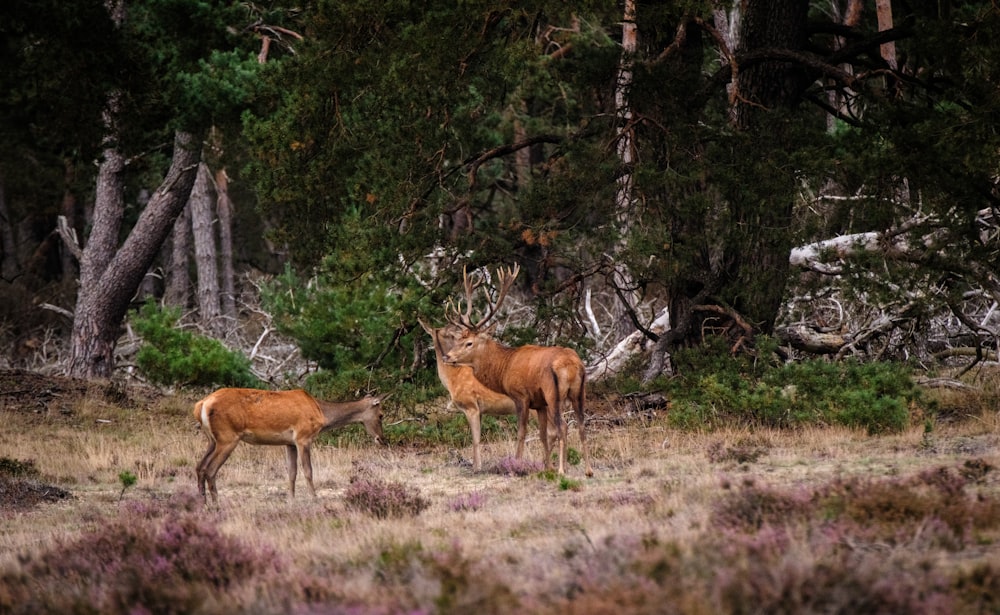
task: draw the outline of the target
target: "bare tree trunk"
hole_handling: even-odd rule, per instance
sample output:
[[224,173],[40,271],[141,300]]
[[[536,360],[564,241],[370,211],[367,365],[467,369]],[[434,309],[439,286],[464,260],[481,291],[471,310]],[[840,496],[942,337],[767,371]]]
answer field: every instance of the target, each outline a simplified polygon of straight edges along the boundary
[[189,270],[189,253],[191,249],[191,220],[189,208],[184,207],[174,223],[171,236],[171,245],[169,262],[166,268],[166,286],[164,296],[165,305],[178,306],[185,310],[189,305],[191,297],[190,295],[191,281]]
[[[636,0],[626,0],[622,25],[622,52],[615,87],[616,117],[620,132],[617,136],[616,151],[622,167],[621,173],[616,183],[615,202],[617,229],[620,238],[615,247],[616,255],[625,252],[630,231],[634,222],[635,208],[633,169],[635,154],[633,115],[630,100],[630,92],[632,84],[634,59],[637,47]],[[631,311],[638,302],[633,278],[626,264],[616,259],[612,273],[612,284],[622,291],[618,294],[627,304],[616,309],[617,339],[633,331],[632,323],[626,312]]]
[[[876,0],[876,6],[878,25],[879,32],[893,28],[893,20],[891,0]],[[880,45],[880,53],[882,57],[894,71],[897,67],[897,59],[895,45],[894,41],[890,41]]]
[[[64,189],[63,196],[60,206],[60,215],[65,218],[68,229],[76,229],[77,223],[76,211],[77,207],[77,198],[72,189],[73,182],[75,175],[75,168],[71,160],[67,159],[64,162]],[[60,253],[61,275],[64,282],[68,281],[75,282],[77,271],[77,262],[72,250],[65,247]]]
[[[849,27],[856,27],[860,22],[863,6],[863,0],[848,0],[846,10],[841,14],[839,2],[833,2],[831,7],[833,11],[833,20]],[[831,87],[828,94],[828,100],[831,108],[843,113],[850,113],[852,109],[842,90],[836,87]],[[838,117],[831,112],[827,117],[827,130],[832,133],[838,125]],[[848,43],[844,36],[834,36],[834,50],[840,50]],[[845,72],[853,73],[853,65],[846,63],[840,66]]]
[[211,331],[219,325],[220,308],[217,257],[214,228],[213,203],[211,192],[211,175],[207,165],[203,162],[198,165],[197,177],[189,199],[197,276],[197,297],[200,323]]
[[[124,180],[125,158],[115,145],[110,145],[104,149],[96,181],[95,200],[92,229],[87,241],[80,264],[80,292],[78,300],[86,304],[88,294],[98,291],[98,283],[101,276],[106,270],[117,248],[120,229],[124,214]],[[110,97],[104,120],[109,133],[107,143],[117,142],[118,131],[115,118],[119,111],[121,93],[115,93]]]
[[217,196],[217,212],[219,223],[220,260],[221,276],[220,282],[221,290],[221,307],[222,313],[225,317],[235,319],[236,315],[235,292],[232,227],[233,223],[233,204],[228,193],[228,176],[224,167],[215,172],[215,184]]
[[[531,148],[520,148],[515,153],[514,160],[517,183],[518,192],[526,192],[530,186],[531,176]],[[527,104],[525,100],[521,99],[512,105],[513,125],[514,133],[514,143],[527,141],[528,135],[523,123],[520,118],[522,114],[527,114]],[[517,108],[513,108],[516,104]]]
[[0,242],[2,265],[0,269],[3,279],[11,282],[21,269],[17,255],[15,243],[15,236],[5,196],[5,177],[0,173]]
[[99,173],[93,230],[84,250],[81,266],[81,285],[76,307],[71,340],[72,345],[68,371],[71,376],[90,378],[106,378],[111,376],[114,365],[114,350],[121,322],[136,291],[190,194],[200,157],[199,141],[190,133],[176,132],[172,162],[164,181],[154,194],[120,249],[115,250],[123,213],[124,159],[115,147],[107,148]]
[[[791,229],[794,188],[794,173],[772,178],[772,193],[767,202],[740,194],[730,195],[731,219],[738,231],[726,248],[733,264],[727,282],[735,297],[733,306],[765,334],[771,333],[780,306],[787,279],[789,251],[792,247]],[[800,99],[806,82],[798,66],[781,61],[765,61],[740,70],[736,80],[735,122],[738,129],[766,147],[778,150],[786,147],[783,126],[770,121],[776,112],[793,107]],[[748,52],[763,49],[802,50],[806,41],[806,27],[809,4],[807,0],[746,0],[740,31],[740,52]]]

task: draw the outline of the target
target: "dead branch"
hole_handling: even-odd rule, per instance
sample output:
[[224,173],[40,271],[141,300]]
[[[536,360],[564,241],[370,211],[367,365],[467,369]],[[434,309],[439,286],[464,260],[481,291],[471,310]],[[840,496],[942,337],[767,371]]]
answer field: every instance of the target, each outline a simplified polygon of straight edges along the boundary
[[790,346],[795,349],[812,354],[834,354],[841,350],[851,339],[851,335],[827,332],[821,332],[801,324],[779,328],[775,332],[776,336],[782,343]]

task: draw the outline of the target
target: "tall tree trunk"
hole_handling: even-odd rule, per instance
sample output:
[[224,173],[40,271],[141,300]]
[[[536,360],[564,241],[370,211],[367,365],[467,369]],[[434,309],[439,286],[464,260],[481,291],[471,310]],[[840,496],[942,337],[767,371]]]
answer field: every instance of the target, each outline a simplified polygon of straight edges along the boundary
[[199,311],[199,318],[203,326],[214,331],[219,325],[220,306],[217,259],[214,228],[213,203],[211,192],[211,175],[207,165],[203,162],[198,165],[197,176],[189,198],[197,275],[197,296]]
[[232,319],[236,318],[235,287],[235,274],[234,270],[232,229],[233,223],[233,205],[228,192],[228,176],[224,167],[215,172],[215,184],[217,196],[217,212],[219,224],[220,272],[221,308],[223,316]]
[[[786,124],[789,110],[798,103],[807,82],[794,64],[758,57],[741,65],[732,66],[735,78],[730,89],[731,117],[736,132],[729,141],[733,164],[749,165],[769,174],[755,185],[736,185],[708,177],[701,189],[707,203],[706,215],[687,216],[680,212],[671,223],[675,237],[701,237],[695,246],[702,271],[686,273],[669,283],[671,329],[659,337],[643,379],[648,381],[669,370],[668,354],[676,344],[699,340],[706,329],[724,330],[727,335],[746,337],[748,322],[755,332],[771,333],[780,308],[788,272],[788,256],[792,246],[791,223],[795,184],[792,170],[783,175],[767,162],[789,149]],[[765,55],[768,50],[802,51],[806,40],[807,0],[745,0],[730,15],[715,14],[718,21],[734,16],[740,18],[733,28],[737,59],[752,57],[755,51]]]
[[[791,226],[795,179],[791,170],[785,176],[771,178],[765,193],[750,189],[729,195],[732,225],[736,232],[727,250],[732,269],[727,279],[733,306],[763,333],[771,332],[781,304],[788,273],[788,255],[792,246]],[[784,61],[766,60],[740,70],[736,82],[735,125],[745,136],[744,142],[761,146],[753,152],[781,151],[789,147],[783,122],[772,120],[797,104],[806,83],[799,67]],[[739,40],[740,54],[769,49],[800,51],[805,47],[809,0],[748,0],[745,5]]]
[[5,177],[0,173],[0,248],[2,252],[0,256],[0,273],[5,280],[12,281],[21,269],[15,244],[15,235],[8,208],[5,194]]
[[191,283],[189,268],[189,253],[191,249],[191,221],[189,208],[184,207],[175,221],[171,234],[169,261],[166,267],[166,285],[164,295],[164,301],[166,305],[179,307],[183,310],[188,308],[191,297],[190,293]]
[[121,247],[115,250],[123,213],[124,159],[115,147],[108,147],[99,171],[93,230],[83,253],[80,277],[81,281],[71,337],[72,348],[68,369],[69,375],[86,378],[106,378],[111,376],[114,365],[114,350],[122,320],[134,295],[190,194],[200,157],[200,143],[191,133],[176,132],[174,142],[173,157],[166,177],[149,202]]
[[[635,134],[630,96],[633,78],[633,68],[637,45],[636,0],[625,0],[625,5],[622,26],[622,51],[615,86],[615,108],[618,130],[616,150],[621,166],[621,171],[616,183],[615,198],[616,223],[619,239],[615,247],[616,256],[625,252],[631,227],[634,223],[635,205],[633,166],[635,162]],[[617,329],[615,338],[619,339],[629,334],[634,328],[628,315],[639,301],[635,291],[636,285],[627,265],[616,257],[611,275],[613,286],[621,291],[617,294],[626,303],[616,308],[615,322]]]
[[[891,0],[876,0],[876,6],[878,26],[878,30],[881,31],[892,29],[893,25],[893,18]],[[895,70],[897,67],[897,61],[896,50],[894,41],[889,41],[880,45],[880,53],[882,57],[890,67]]]
[[[75,176],[75,168],[73,162],[67,158],[64,162],[64,189],[63,196],[60,206],[60,214],[66,221],[67,229],[77,229],[77,198],[72,188]],[[65,247],[60,253],[61,269],[61,275],[64,282],[77,280],[77,262],[72,250]]]

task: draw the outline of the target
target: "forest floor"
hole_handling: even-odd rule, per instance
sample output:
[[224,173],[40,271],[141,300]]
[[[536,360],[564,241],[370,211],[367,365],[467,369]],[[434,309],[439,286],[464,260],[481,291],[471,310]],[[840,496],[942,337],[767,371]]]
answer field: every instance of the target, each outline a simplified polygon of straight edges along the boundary
[[[274,447],[240,445],[219,473],[219,505],[201,507],[192,470],[207,446],[190,413],[199,391],[165,391],[139,384],[93,383],[24,371],[0,371],[0,603],[0,613],[84,612],[83,602],[99,612],[247,612],[481,613],[526,612],[735,613],[754,603],[764,612],[985,612],[1000,603],[1000,439],[1000,423],[994,413],[880,436],[828,426],[797,430],[739,429],[694,433],[671,429],[662,413],[636,413],[625,399],[596,399],[588,433],[596,476],[586,479],[581,465],[571,465],[563,481],[538,474],[514,475],[496,471],[514,452],[514,434],[504,430],[483,441],[484,472],[471,471],[469,446],[427,443],[380,447],[361,436],[313,446],[317,498],[309,497],[300,472],[296,499],[287,499],[284,453]],[[357,480],[401,485],[425,500],[420,513],[381,519],[351,507],[346,496]],[[122,552],[101,552],[102,559],[123,558],[132,574],[88,576],[94,549],[107,549],[124,540]],[[215,549],[219,557],[247,558],[216,586],[198,580]],[[135,542],[174,553],[168,561],[144,559]],[[416,420],[389,404],[386,424]],[[526,459],[538,460],[537,436],[529,441]],[[126,471],[135,477],[134,485],[121,479]],[[573,429],[568,444],[580,446]]]

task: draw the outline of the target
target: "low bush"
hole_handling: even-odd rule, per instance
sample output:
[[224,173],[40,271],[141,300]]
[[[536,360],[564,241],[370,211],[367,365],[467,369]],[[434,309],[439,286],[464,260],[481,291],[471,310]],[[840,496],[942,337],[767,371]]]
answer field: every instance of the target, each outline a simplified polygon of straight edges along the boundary
[[486,494],[481,491],[477,491],[460,495],[453,499],[448,505],[448,509],[453,512],[470,512],[480,510],[485,504],[487,500]]
[[679,377],[661,382],[671,400],[669,419],[673,426],[684,429],[698,429],[738,425],[784,428],[812,424],[832,424],[862,428],[873,434],[900,431],[910,425],[910,407],[921,402],[921,397],[908,366],[896,363],[831,362],[819,359],[787,364],[768,364],[748,355],[733,355],[713,349],[692,348],[678,350],[674,357],[678,367]]
[[154,383],[166,385],[196,385],[203,386],[220,385],[258,388],[263,385],[250,369],[250,361],[240,353],[228,349],[218,340],[180,329],[177,325],[181,311],[176,308],[158,308],[153,302],[145,304],[131,322],[144,341],[135,359],[139,369]]
[[429,501],[420,495],[419,491],[400,483],[387,482],[376,479],[370,479],[353,476],[344,496],[346,508],[369,514],[379,519],[415,516],[431,505]]
[[19,570],[5,572],[0,580],[0,613],[100,613],[112,615],[142,613],[178,614],[195,612],[239,585],[266,573],[279,571],[282,565],[275,553],[223,535],[207,515],[200,513],[200,501],[192,495],[177,497],[169,502],[126,502],[119,515],[76,537],[58,541],[48,550],[23,558]]
[[543,467],[542,463],[525,459],[520,459],[510,456],[506,456],[497,461],[490,469],[492,473],[509,476],[526,476],[536,474],[542,471]]
[[14,478],[37,477],[39,473],[34,460],[18,460],[6,457],[0,457],[0,476]]
[[707,530],[692,542],[664,542],[653,536],[632,535],[612,536],[594,544],[595,554],[580,561],[569,560],[574,591],[555,599],[556,604],[537,605],[537,610],[580,613],[626,612],[652,615],[656,613],[906,613],[919,614],[996,612],[1000,590],[1000,567],[986,559],[972,566],[952,566],[945,557],[924,557],[931,549],[960,552],[971,544],[985,544],[1000,526],[1000,498],[981,478],[990,471],[979,461],[897,477],[878,479],[836,479],[814,489],[759,485],[749,480],[727,489],[714,508]]

